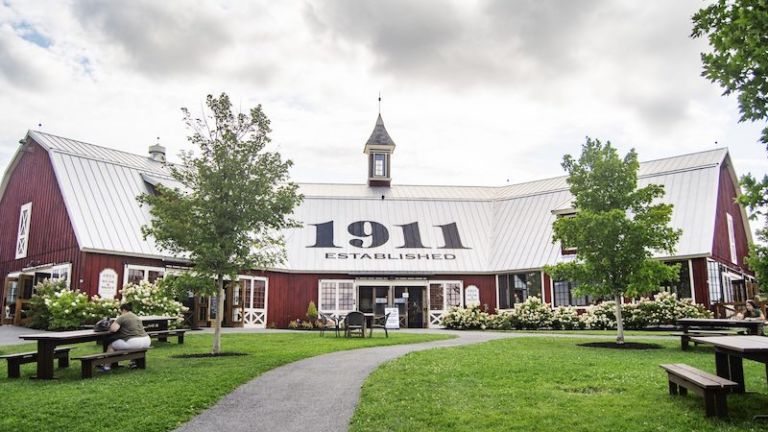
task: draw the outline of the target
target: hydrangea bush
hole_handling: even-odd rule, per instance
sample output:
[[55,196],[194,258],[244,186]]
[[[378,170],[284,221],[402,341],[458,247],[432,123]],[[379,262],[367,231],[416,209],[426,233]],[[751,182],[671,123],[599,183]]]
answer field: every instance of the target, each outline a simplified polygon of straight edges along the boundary
[[[523,303],[516,305],[514,309],[496,314],[488,314],[478,307],[464,308],[453,308],[441,318],[441,324],[447,328],[458,329],[498,329],[503,330],[514,329],[562,329],[566,330],[577,329],[592,329],[607,330],[616,328],[615,302],[607,301],[584,308],[582,313],[575,307],[558,307],[553,309],[537,297],[529,297]],[[643,298],[636,303],[623,305],[622,314],[626,328],[635,329],[674,324],[678,318],[712,318],[712,313],[689,299],[678,300],[675,294],[659,293],[653,299]]]
[[442,325],[448,328],[459,329],[487,329],[490,321],[491,321],[489,314],[481,309],[480,306],[472,306],[468,308],[453,307],[445,314],[441,318],[441,325]]
[[578,313],[577,309],[574,307],[561,306],[554,309],[552,314],[551,327],[557,330],[565,330],[584,329],[587,325],[585,321]]
[[145,316],[156,315],[177,317],[178,322],[183,321],[183,313],[189,309],[173,298],[174,297],[161,287],[155,284],[145,281],[143,281],[138,284],[128,284],[123,287],[122,292],[122,303],[129,303],[133,306],[133,311],[136,315]]
[[104,317],[113,317],[117,315],[118,305],[117,300],[100,299],[97,295],[90,299],[84,292],[69,290],[64,281],[51,281],[47,279],[35,286],[35,292],[30,301],[31,311],[30,309],[31,318],[30,327],[41,329],[56,330],[64,330],[75,329],[84,324],[92,324]]

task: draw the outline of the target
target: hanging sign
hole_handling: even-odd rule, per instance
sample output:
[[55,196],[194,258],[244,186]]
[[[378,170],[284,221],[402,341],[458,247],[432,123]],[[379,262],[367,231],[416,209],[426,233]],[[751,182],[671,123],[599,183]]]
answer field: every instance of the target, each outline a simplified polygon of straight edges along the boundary
[[385,314],[389,314],[388,318],[384,326],[388,329],[399,329],[399,309],[395,307],[396,308],[385,308]]
[[465,304],[467,307],[476,306],[480,306],[480,299],[479,290],[475,285],[471,285],[466,288],[465,293]]
[[98,294],[101,298],[106,299],[114,299],[117,292],[117,280],[118,276],[116,271],[110,268],[106,268],[99,273],[98,288]]

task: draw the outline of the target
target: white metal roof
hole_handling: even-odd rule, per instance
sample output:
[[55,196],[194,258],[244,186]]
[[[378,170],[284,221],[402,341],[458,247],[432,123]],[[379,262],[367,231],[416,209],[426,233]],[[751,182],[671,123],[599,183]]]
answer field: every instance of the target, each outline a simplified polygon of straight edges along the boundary
[[[286,232],[288,262],[280,269],[298,272],[400,273],[487,273],[513,270],[536,269],[562,259],[559,246],[551,242],[553,211],[571,199],[564,176],[499,187],[394,185],[388,189],[360,184],[299,184],[306,200],[295,210],[295,217],[305,225]],[[150,158],[30,130],[29,136],[48,150],[78,241],[83,249],[118,254],[173,258],[157,248],[153,242],[142,238],[141,227],[149,222],[149,212],[136,201],[136,196],[147,191],[147,183],[174,184],[166,167]],[[674,204],[672,225],[684,230],[675,256],[702,256],[710,254],[713,236],[719,168],[727,156],[727,148],[708,151],[641,163],[639,185],[651,183],[662,184],[667,192],[664,201]],[[389,241],[375,248],[358,248],[350,244],[349,224],[358,221],[372,221],[382,224],[388,232]],[[333,243],[339,248],[314,248],[317,224],[334,221]],[[439,249],[445,242],[441,225],[455,223],[465,249]],[[403,224],[416,223],[425,249],[404,249]],[[370,238],[363,238],[364,245],[370,244]]]

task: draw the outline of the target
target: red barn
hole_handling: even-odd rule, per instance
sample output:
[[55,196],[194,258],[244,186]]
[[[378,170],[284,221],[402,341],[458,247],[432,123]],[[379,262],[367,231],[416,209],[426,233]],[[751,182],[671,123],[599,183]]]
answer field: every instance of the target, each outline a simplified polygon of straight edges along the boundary
[[[534,294],[554,305],[587,305],[592,299],[573,296],[569,281],[552,281],[542,268],[568,258],[559,245],[551,242],[553,219],[569,212],[571,198],[564,176],[499,187],[391,185],[395,145],[380,118],[364,148],[368,166],[368,184],[300,184],[305,200],[294,214],[305,226],[285,232],[288,259],[284,266],[266,271],[244,270],[239,284],[230,284],[224,319],[227,324],[261,327],[271,324],[284,328],[291,319],[303,318],[310,300],[322,311],[340,313],[352,310],[381,311],[386,307],[397,308],[403,327],[435,327],[441,314],[451,306],[480,303],[494,310],[508,308]],[[171,271],[182,271],[188,264],[181,258],[171,256],[141,236],[141,227],[149,222],[148,210],[140,206],[135,197],[159,184],[175,185],[164,164],[165,154],[161,146],[151,146],[149,155],[138,155],[30,130],[7,169],[0,186],[0,271],[4,279],[0,301],[4,322],[23,322],[25,304],[32,294],[34,285],[43,278],[64,279],[71,287],[92,295],[117,296],[126,282],[153,281]],[[654,183],[665,186],[665,201],[674,204],[672,225],[684,231],[674,256],[658,256],[660,260],[682,263],[680,282],[664,288],[705,305],[742,301],[754,295],[754,281],[744,262],[751,236],[744,209],[734,202],[740,191],[727,149],[718,149],[641,163],[639,185]],[[211,317],[210,302],[197,304],[195,312],[203,322]]]

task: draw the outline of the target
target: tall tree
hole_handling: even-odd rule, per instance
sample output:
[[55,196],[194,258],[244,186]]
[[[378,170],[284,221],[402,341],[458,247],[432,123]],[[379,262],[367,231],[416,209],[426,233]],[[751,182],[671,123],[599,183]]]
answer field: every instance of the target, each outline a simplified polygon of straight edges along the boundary
[[[711,48],[711,52],[701,54],[704,69],[701,75],[724,88],[724,95],[736,93],[741,114],[740,121],[768,121],[768,0],[719,0],[694,14],[692,37],[697,38],[703,36],[707,37]],[[768,175],[759,181],[749,174],[741,178],[741,184],[746,193],[739,198],[740,203],[750,207],[752,220],[762,216],[765,220],[763,227],[757,231],[757,237],[764,243],[768,242],[768,214],[764,211],[768,203]],[[768,281],[768,247],[763,244],[752,244],[746,262],[755,271],[759,281]],[[768,126],[762,130],[760,140],[768,149]]]
[[225,296],[224,281],[227,277],[234,281],[241,270],[271,267],[285,259],[285,250],[281,230],[300,226],[290,215],[303,198],[297,192],[297,185],[289,181],[290,160],[283,161],[279,153],[266,151],[265,147],[269,142],[270,122],[259,105],[246,113],[233,113],[229,97],[223,93],[218,98],[208,94],[206,100],[206,107],[201,118],[194,118],[186,108],[182,108],[185,123],[192,133],[187,139],[197,150],[181,153],[182,164],[169,166],[173,178],[182,185],[173,189],[159,185],[156,194],[141,194],[139,201],[150,206],[151,224],[142,228],[145,238],[152,237],[160,247],[179,256],[187,257],[193,264],[196,273],[217,279],[217,309],[212,353],[219,354],[221,349],[220,339]]
[[640,164],[633,149],[622,159],[611,144],[588,138],[578,160],[569,155],[564,156],[562,166],[568,173],[568,182],[573,199],[574,215],[560,218],[553,223],[553,240],[576,250],[575,260],[544,268],[556,279],[573,281],[577,284],[576,293],[593,295],[604,299],[612,298],[616,301],[617,343],[624,344],[622,305],[624,295],[633,297],[657,290],[661,282],[679,279],[679,267],[667,265],[652,258],[654,251],[672,254],[682,232],[669,227],[673,205],[656,202],[665,194],[662,186],[653,184],[637,189],[637,172]]
[[[694,26],[691,37],[696,38],[706,35],[712,51],[700,54],[704,69],[701,75],[724,88],[724,95],[736,93],[741,114],[740,121],[768,121],[768,42],[768,0],[719,0],[714,3],[698,11],[692,18]],[[764,127],[760,140],[768,147],[768,127]]]

